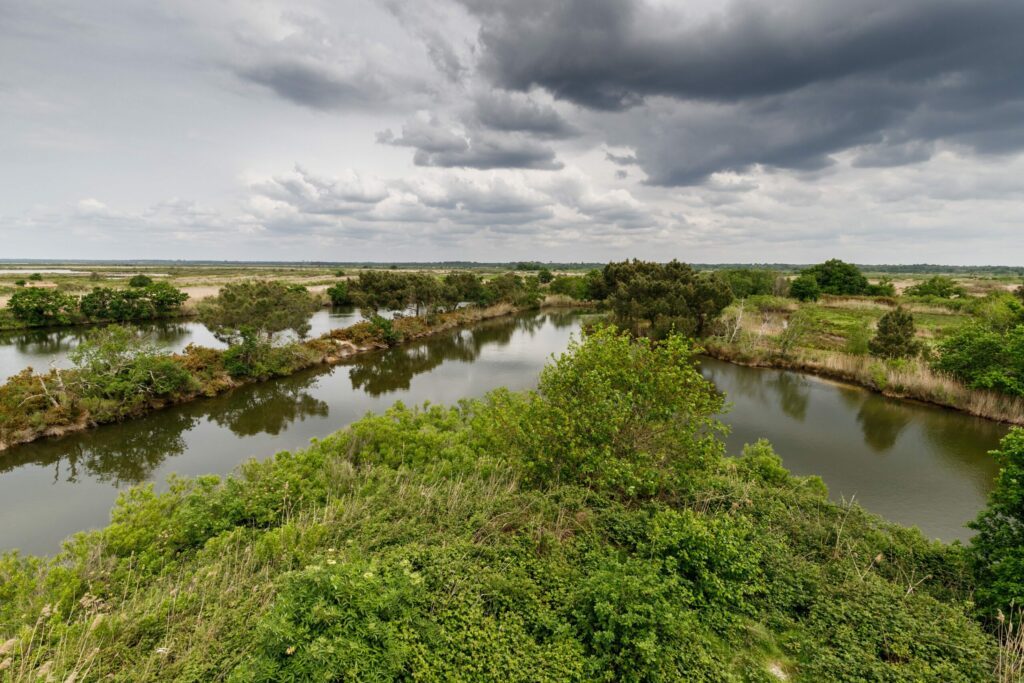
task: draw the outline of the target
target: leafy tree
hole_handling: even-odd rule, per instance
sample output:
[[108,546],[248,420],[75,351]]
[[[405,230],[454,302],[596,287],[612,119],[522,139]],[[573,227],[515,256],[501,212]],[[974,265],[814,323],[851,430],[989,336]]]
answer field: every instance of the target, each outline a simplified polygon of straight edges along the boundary
[[129,279],[128,284],[129,287],[138,288],[146,287],[153,284],[153,280],[149,276],[142,274],[137,274]]
[[328,288],[326,292],[333,306],[348,306],[353,304],[354,300],[346,280],[335,284]]
[[869,354],[870,346],[871,335],[867,324],[858,324],[849,333],[846,341],[845,350],[848,354],[861,356]]
[[855,265],[846,263],[838,259],[831,259],[823,263],[806,269],[801,273],[813,276],[816,280],[822,293],[836,295],[855,295],[866,294],[868,287],[868,280]]
[[882,316],[879,321],[875,336],[871,340],[868,346],[872,355],[889,358],[903,358],[917,356],[920,352],[921,346],[915,337],[916,330],[912,314],[899,307]]
[[225,285],[216,297],[209,298],[199,303],[199,319],[220,340],[230,344],[237,344],[247,336],[269,344],[276,333],[290,330],[300,337],[305,337],[310,328],[309,318],[320,306],[304,287],[273,281],[255,280]]
[[673,330],[682,334],[699,336],[705,333],[711,323],[733,299],[729,285],[716,273],[698,273],[691,266],[675,261],[663,264],[635,260],[608,264],[603,271],[604,287],[609,291],[608,300],[616,323],[631,330],[635,334],[646,334],[656,339],[668,336]]
[[455,304],[463,302],[477,302],[481,300],[483,292],[483,283],[481,277],[475,273],[464,270],[456,270],[446,274],[443,281],[446,300]]
[[37,287],[19,289],[15,291],[8,302],[7,307],[15,318],[29,325],[35,326],[69,324],[73,320],[77,307],[77,298],[57,290]]
[[976,602],[985,616],[994,617],[1001,611],[1009,617],[1014,609],[1024,605],[1024,430],[1018,427],[1011,430],[1002,441],[999,449],[991,453],[1001,467],[994,489],[990,492],[987,506],[969,526],[978,532],[970,541],[969,554],[977,580]]
[[33,273],[27,278],[31,281],[41,281],[43,280],[43,276],[39,273]]
[[908,288],[903,293],[908,296],[931,296],[943,298],[965,297],[967,293],[965,288],[957,284],[957,282],[948,276],[936,275],[922,282]]
[[783,331],[775,338],[778,354],[783,357],[789,357],[793,351],[801,345],[814,328],[813,317],[807,309],[798,309],[784,321]]
[[193,380],[187,369],[168,355],[163,353],[151,342],[135,331],[114,325],[96,331],[68,354],[78,370],[77,381],[81,387],[83,395],[113,400],[124,406],[132,406],[152,398],[174,395],[192,388]]
[[720,271],[721,275],[729,285],[731,290],[736,298],[741,299],[756,295],[769,295],[774,294],[776,281],[779,275],[776,271],[754,268],[739,268]]
[[993,390],[1024,397],[1024,325],[1019,325],[1005,332],[991,328],[979,323],[962,326],[940,341],[937,346],[938,358],[932,363],[935,369],[949,373],[972,388]]
[[346,275],[346,271],[342,269],[339,269],[334,272],[335,277],[345,277]]
[[560,275],[551,282],[549,288],[552,293],[568,296],[577,300],[587,300],[589,296],[588,278],[580,276],[572,276]]
[[550,270],[546,268],[542,268],[538,273],[537,277],[540,283],[547,284],[554,280],[555,276]]
[[25,287],[27,283],[25,279],[19,279],[14,281],[15,286],[20,287]]
[[82,314],[91,320],[110,320],[119,321],[142,320],[168,316],[178,311],[189,295],[165,282],[157,282],[147,286],[119,290],[103,287],[94,287],[90,293],[82,297],[79,307]]
[[812,275],[808,273],[803,273],[793,280],[790,284],[789,291],[789,295],[794,298],[801,301],[817,301],[820,297],[821,293],[821,289],[816,278]]

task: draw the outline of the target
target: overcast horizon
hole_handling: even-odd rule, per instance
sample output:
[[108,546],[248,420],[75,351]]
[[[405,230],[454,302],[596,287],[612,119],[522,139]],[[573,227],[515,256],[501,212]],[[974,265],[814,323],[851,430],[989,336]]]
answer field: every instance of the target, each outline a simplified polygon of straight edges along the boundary
[[1024,4],[1018,0],[795,0],[673,3],[663,0],[394,0],[330,2],[35,2],[8,0],[0,12],[0,259],[147,259],[358,262],[508,261],[601,262],[632,257],[705,263],[811,263],[834,257],[863,264],[1024,265]]

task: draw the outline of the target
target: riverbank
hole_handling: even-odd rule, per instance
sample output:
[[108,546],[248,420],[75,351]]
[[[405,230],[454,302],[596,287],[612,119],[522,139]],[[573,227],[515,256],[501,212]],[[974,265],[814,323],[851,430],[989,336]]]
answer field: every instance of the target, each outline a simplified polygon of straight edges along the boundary
[[[286,370],[275,375],[256,378],[231,376],[224,367],[223,351],[193,346],[169,357],[187,370],[192,378],[191,389],[179,394],[145,400],[127,409],[97,400],[70,395],[66,388],[72,383],[74,371],[54,369],[45,374],[20,373],[0,387],[0,451],[46,437],[55,437],[86,430],[99,425],[134,419],[166,407],[218,395],[244,385],[284,376],[318,365],[332,365],[358,354],[380,350],[391,346],[381,328],[368,322],[361,322],[288,347],[293,352]],[[399,344],[411,342],[456,328],[515,313],[520,310],[510,304],[501,304],[485,308],[472,307],[428,317],[405,317],[394,320],[393,329]]]
[[859,356],[840,352],[811,349],[801,349],[789,358],[763,349],[746,349],[711,339],[703,341],[705,353],[713,358],[740,365],[790,370],[850,383],[892,398],[915,400],[964,412],[971,415],[1014,425],[1024,425],[1024,400],[991,391],[971,389],[951,377],[937,373],[925,362],[919,359],[907,360],[894,363],[867,356]]

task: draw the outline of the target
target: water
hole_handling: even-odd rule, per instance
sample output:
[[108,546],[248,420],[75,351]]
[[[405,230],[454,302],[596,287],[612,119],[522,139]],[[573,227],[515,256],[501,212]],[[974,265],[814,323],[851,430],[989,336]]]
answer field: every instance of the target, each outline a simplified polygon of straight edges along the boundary
[[[45,371],[52,364],[58,367],[69,367],[68,353],[96,328],[92,326],[78,326],[0,332],[0,377],[4,380],[30,366],[39,371]],[[171,351],[178,352],[190,344],[225,349],[226,345],[217,340],[207,328],[195,320],[180,319],[138,323],[131,325],[147,333],[152,340]],[[311,336],[319,336],[333,329],[347,327],[364,319],[358,310],[352,307],[325,309],[317,312],[310,318]]]
[[144,481],[163,482],[170,474],[193,475],[230,472],[243,460],[306,446],[311,438],[325,436],[371,411],[379,413],[399,399],[411,405],[429,401],[448,405],[502,386],[518,390],[532,387],[551,353],[564,351],[572,334],[578,333],[581,317],[570,312],[557,312],[488,321],[480,325],[389,350],[360,355],[332,368],[315,368],[282,379],[245,386],[218,397],[166,409],[137,420],[14,447],[0,455],[0,550],[19,548],[25,552],[47,554],[57,550],[62,539],[76,531],[105,525],[118,491]]
[[[24,445],[0,453],[0,548],[47,554],[57,550],[62,539],[76,531],[105,525],[118,491],[144,481],[164,482],[169,474],[228,473],[246,459],[305,446],[310,438],[325,436],[371,411],[380,413],[398,399],[410,405],[427,401],[448,404],[503,386],[516,390],[532,387],[551,354],[562,352],[581,325],[581,315],[556,311],[489,321],[471,329],[458,330],[394,349],[358,356],[331,368],[316,368],[282,379],[243,387],[218,397],[160,411],[142,419]],[[1006,431],[1004,426],[933,407],[890,400],[867,392],[788,372],[746,368],[706,359],[703,372],[728,394],[733,407],[726,420],[733,428],[728,440],[730,453],[738,453],[744,443],[768,437],[792,472],[822,475],[834,500],[853,497],[864,506],[896,522],[919,526],[927,535],[949,541],[969,536],[963,526],[983,505],[997,468],[986,454]],[[180,347],[202,332],[191,326],[191,332],[170,342]]]
[[708,358],[702,361],[704,374],[726,393],[732,407],[725,420],[733,429],[726,442],[731,453],[738,453],[744,444],[767,438],[793,474],[820,476],[827,483],[832,500],[852,500],[895,523],[919,527],[926,535],[948,541],[968,539],[970,531],[962,526],[983,508],[999,467],[989,455],[1009,429],[1005,425],[925,404],[895,400],[855,387],[786,371],[743,367]]

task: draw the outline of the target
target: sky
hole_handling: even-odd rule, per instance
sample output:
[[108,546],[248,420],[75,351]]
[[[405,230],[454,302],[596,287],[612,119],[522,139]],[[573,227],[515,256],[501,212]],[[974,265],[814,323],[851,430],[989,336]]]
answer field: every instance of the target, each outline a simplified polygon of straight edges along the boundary
[[0,0],[0,258],[185,259],[357,261],[603,261],[636,258],[698,262],[807,263],[835,257],[860,263],[1024,264],[1024,3],[1019,0],[328,0],[149,0]]

